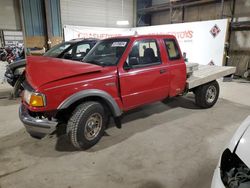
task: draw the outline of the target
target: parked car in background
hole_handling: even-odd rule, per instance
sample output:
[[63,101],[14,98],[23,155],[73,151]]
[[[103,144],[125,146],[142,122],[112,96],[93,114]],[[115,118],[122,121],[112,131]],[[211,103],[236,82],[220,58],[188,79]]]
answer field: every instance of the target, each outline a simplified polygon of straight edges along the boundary
[[24,57],[24,51],[23,44],[18,44],[18,43],[15,45],[7,46],[0,48],[0,61],[7,61],[9,64],[17,60],[23,59]]
[[234,135],[230,142],[223,152],[217,167],[214,172],[214,174],[211,188],[250,188],[250,116],[248,116],[238,129]]
[[[73,40],[61,43],[55,46],[46,52],[43,56],[58,58],[68,59],[77,61],[81,61],[85,55],[89,52],[92,47],[97,43],[98,39],[73,39]],[[21,84],[24,78],[23,73],[24,70],[26,65],[26,59],[21,59],[23,60],[16,61],[8,65],[5,74],[6,79],[7,77],[7,82],[12,86],[14,87],[13,92],[13,97],[18,97],[22,88]]]

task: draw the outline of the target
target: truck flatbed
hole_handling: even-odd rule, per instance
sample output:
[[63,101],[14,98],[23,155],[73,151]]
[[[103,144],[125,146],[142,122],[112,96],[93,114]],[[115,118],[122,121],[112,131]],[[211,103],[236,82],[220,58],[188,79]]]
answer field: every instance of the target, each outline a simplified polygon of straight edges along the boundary
[[[233,74],[235,73],[236,69],[236,67],[224,66],[220,66],[202,65],[198,65],[198,68],[195,68],[192,72],[192,73],[189,72],[187,80],[187,88],[190,89],[194,88],[201,85],[212,81],[228,75]],[[197,66],[197,64],[190,64],[192,65],[187,65],[187,67],[190,71],[190,67],[195,66]]]

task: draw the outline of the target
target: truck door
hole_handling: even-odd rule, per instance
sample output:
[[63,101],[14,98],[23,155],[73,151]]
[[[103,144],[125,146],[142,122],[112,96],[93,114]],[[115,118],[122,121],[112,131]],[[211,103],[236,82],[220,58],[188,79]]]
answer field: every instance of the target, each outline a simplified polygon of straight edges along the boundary
[[152,39],[145,40],[139,40],[135,41],[125,62],[123,66],[119,71],[120,85],[120,92],[125,111],[144,104],[156,101],[163,99],[168,96],[169,78],[167,64],[163,62],[159,47],[161,47],[159,41]]

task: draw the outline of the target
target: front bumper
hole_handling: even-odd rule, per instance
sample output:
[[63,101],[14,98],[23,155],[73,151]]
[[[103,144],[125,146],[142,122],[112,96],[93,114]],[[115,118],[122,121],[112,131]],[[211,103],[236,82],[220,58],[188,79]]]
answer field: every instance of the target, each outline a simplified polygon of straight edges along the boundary
[[220,168],[217,167],[214,172],[212,181],[211,188],[225,188],[225,187],[221,179],[221,177]]
[[38,119],[30,115],[28,110],[26,106],[22,104],[19,109],[19,117],[21,121],[22,121],[27,131],[28,132],[32,135],[37,136],[35,135],[40,135],[40,137],[53,133],[55,131],[58,124],[58,122],[45,119]]

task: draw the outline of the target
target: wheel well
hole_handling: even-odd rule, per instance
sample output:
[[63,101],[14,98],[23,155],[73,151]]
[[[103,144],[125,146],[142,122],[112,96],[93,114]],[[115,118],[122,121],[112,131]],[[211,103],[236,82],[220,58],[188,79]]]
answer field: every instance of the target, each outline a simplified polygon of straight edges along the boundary
[[87,101],[95,101],[101,103],[103,105],[105,112],[109,113],[106,115],[111,116],[113,116],[113,110],[111,106],[110,106],[106,100],[101,97],[95,96],[89,96],[91,97],[86,97],[78,100],[71,104],[68,108],[64,109],[61,110],[57,112],[56,117],[58,119],[64,122],[67,122],[70,117],[72,113],[78,105],[79,105]]

